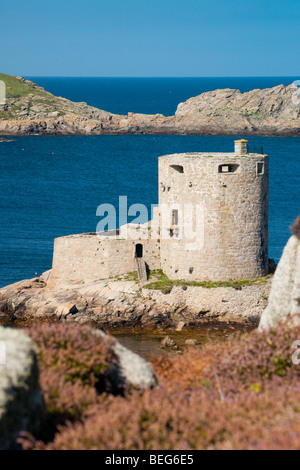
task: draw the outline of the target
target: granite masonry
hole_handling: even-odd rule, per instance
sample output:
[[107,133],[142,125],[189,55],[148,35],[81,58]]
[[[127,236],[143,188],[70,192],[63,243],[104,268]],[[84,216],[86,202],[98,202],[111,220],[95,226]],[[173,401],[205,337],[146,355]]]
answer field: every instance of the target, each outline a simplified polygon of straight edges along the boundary
[[66,236],[55,240],[54,247],[53,266],[49,283],[66,282],[79,282],[88,283],[121,275],[144,268],[144,272],[161,268],[170,279],[183,279],[189,281],[213,281],[247,279],[253,279],[268,274],[268,155],[248,153],[247,140],[235,141],[235,153],[194,153],[167,155],[159,158],[159,207],[154,212],[152,221],[143,225],[128,224],[114,231]]

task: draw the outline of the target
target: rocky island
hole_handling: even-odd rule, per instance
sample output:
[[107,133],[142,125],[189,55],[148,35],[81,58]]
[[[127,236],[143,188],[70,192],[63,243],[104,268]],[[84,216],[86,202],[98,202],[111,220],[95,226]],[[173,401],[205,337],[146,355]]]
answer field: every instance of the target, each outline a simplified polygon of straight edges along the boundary
[[[152,220],[142,224],[122,224],[118,230],[110,230],[59,237],[54,240],[52,269],[39,278],[19,283],[0,290],[0,322],[5,324],[22,322],[38,318],[49,320],[63,320],[95,324],[102,327],[124,327],[178,328],[180,324],[194,326],[209,321],[256,325],[265,307],[269,291],[269,275],[272,270],[268,254],[268,155],[249,153],[247,140],[235,140],[233,153],[222,153],[206,152],[166,155],[159,157],[158,172],[159,203],[153,212]],[[198,210],[196,220],[188,209],[201,202],[205,206],[208,217]],[[198,228],[192,236],[187,228],[186,223],[187,217]]]
[[131,113],[127,115],[118,115],[90,106],[85,103],[76,103],[61,97],[56,97],[31,81],[23,78],[0,74],[0,81],[5,82],[6,92],[6,103],[0,106],[0,134],[5,135],[51,134],[74,134],[89,135],[112,134],[170,134],[219,135],[234,134],[255,135],[300,136],[300,103],[298,90],[295,85],[285,86],[281,85],[268,89],[259,89],[244,93],[231,89],[224,89],[207,92],[179,104],[175,116],[165,116],[161,114],[151,115]]

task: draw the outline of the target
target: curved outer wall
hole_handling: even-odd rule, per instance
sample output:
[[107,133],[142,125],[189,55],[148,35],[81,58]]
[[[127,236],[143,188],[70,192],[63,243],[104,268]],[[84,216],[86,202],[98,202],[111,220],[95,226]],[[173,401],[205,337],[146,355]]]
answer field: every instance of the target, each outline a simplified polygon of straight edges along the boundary
[[[268,273],[268,155],[250,154],[243,156],[228,154],[179,154],[159,157],[159,193],[161,236],[161,268],[172,279],[199,280],[209,280],[213,281],[245,279],[263,276]],[[194,213],[192,226],[197,235],[194,240],[187,239],[183,225],[183,213],[186,214],[185,203],[200,207],[197,222]],[[179,218],[169,222],[163,215],[163,204],[169,204],[167,212],[177,208]],[[169,237],[170,229],[173,236]],[[203,219],[202,216],[201,207],[203,207]]]

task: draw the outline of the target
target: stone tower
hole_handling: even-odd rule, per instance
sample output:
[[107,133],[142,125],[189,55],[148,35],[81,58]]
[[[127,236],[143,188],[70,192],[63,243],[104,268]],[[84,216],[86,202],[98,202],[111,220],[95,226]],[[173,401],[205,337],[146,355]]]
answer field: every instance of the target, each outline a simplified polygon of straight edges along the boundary
[[235,141],[235,153],[198,153],[166,155],[159,158],[159,201],[161,269],[172,279],[179,279],[205,281],[235,280],[260,277],[268,274],[268,156],[264,155],[248,153],[247,141]]

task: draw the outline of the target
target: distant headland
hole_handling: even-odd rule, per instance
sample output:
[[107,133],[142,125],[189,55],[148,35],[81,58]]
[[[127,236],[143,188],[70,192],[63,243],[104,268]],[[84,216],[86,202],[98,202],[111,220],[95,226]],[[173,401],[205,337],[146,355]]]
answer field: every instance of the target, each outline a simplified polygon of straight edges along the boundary
[[0,134],[5,135],[51,134],[70,135],[166,134],[211,135],[227,135],[231,134],[285,136],[300,136],[300,100],[299,91],[295,85],[285,86],[281,85],[268,89],[257,89],[242,94],[239,90],[229,89],[223,89],[207,92],[179,104],[175,116],[165,116],[161,114],[150,115],[131,113],[127,115],[118,115],[90,106],[83,102],[77,103],[64,98],[55,96],[33,82],[29,80],[0,73],[0,81],[5,82],[6,92],[6,102],[0,106]]

